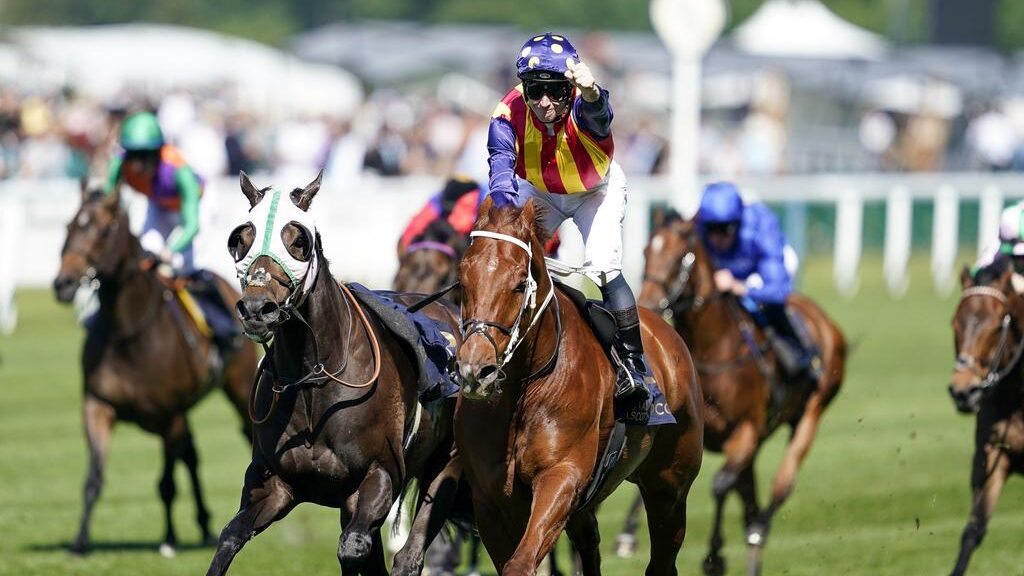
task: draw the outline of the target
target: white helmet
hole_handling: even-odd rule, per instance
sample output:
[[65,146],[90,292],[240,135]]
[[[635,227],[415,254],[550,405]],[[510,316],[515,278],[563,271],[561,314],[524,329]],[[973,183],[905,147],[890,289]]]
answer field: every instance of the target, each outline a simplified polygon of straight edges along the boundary
[[999,231],[999,239],[1001,246],[1001,251],[1016,256],[1024,256],[1024,202],[1011,205],[1001,212]]

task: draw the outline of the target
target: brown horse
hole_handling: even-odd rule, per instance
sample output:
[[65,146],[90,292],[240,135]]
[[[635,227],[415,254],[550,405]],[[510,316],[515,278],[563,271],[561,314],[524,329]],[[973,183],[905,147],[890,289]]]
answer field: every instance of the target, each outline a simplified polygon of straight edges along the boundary
[[[722,547],[721,524],[724,499],[734,487],[743,500],[747,542],[750,547],[749,574],[760,574],[761,553],[774,515],[792,491],[797,470],[811,447],[823,412],[838,391],[844,375],[846,347],[842,333],[819,307],[802,295],[792,294],[789,303],[806,321],[811,335],[821,350],[824,372],[818,382],[786,383],[781,401],[771,401],[773,387],[778,385],[773,353],[733,297],[716,292],[713,281],[714,269],[692,221],[686,221],[674,213],[658,223],[646,251],[645,279],[639,302],[673,319],[676,330],[693,350],[705,398],[705,447],[725,454],[725,464],[715,476],[713,486],[716,511],[709,552],[704,563],[705,574],[724,574],[725,566],[719,551]],[[771,504],[763,511],[757,503],[754,461],[763,442],[784,422],[793,430],[781,465],[774,479]],[[758,333],[753,349],[743,330]]]
[[965,267],[961,276],[963,293],[953,319],[956,361],[949,388],[957,409],[962,413],[976,413],[975,448],[971,478],[973,500],[968,522],[963,532],[958,560],[952,574],[958,576],[965,573],[972,552],[981,544],[994,508],[1006,481],[1011,473],[1024,473],[1024,376],[1021,369],[1021,355],[1024,350],[1024,299],[1014,290],[1011,279],[1013,271],[1000,263],[980,272],[976,280]]
[[[158,489],[164,504],[166,531],[160,550],[165,555],[173,554],[177,540],[172,522],[171,507],[176,491],[173,473],[175,463],[181,458],[188,468],[197,505],[197,519],[205,541],[212,541],[209,518],[198,477],[198,458],[185,413],[213,388],[222,387],[242,419],[246,434],[251,433],[245,405],[256,366],[255,347],[247,343],[217,371],[210,368],[208,360],[211,344],[190,321],[176,299],[151,267],[138,239],[131,234],[127,215],[120,207],[120,193],[105,195],[101,189],[91,190],[82,182],[82,205],[69,224],[59,274],[53,285],[59,301],[70,303],[81,281],[98,284],[99,310],[88,327],[82,358],[84,394],[83,417],[89,453],[89,466],[84,491],[84,509],[79,532],[71,548],[74,553],[84,553],[90,545],[89,527],[92,510],[100,494],[112,428],[118,420],[130,421],[163,439],[164,467]],[[219,280],[220,295],[229,302],[238,296],[224,280]]]
[[[407,293],[430,294],[454,283],[458,280],[458,262],[465,250],[467,242],[443,218],[435,221],[420,235],[401,251],[399,258],[399,268],[393,283],[394,290]],[[449,300],[456,303],[460,302],[460,290],[456,287],[446,295]]]
[[668,325],[648,311],[640,310],[644,343],[654,374],[678,423],[659,427],[627,426],[624,454],[592,499],[581,504],[615,424],[613,397],[616,371],[574,302],[551,281],[544,260],[544,231],[532,200],[523,209],[494,207],[490,197],[481,206],[473,241],[460,265],[464,342],[457,353],[463,385],[456,413],[456,443],[473,495],[473,505],[482,539],[501,575],[532,575],[565,527],[582,560],[583,575],[600,574],[599,535],[594,508],[626,478],[638,484],[651,512],[648,518],[653,545],[647,575],[675,575],[675,560],[685,535],[687,491],[699,470],[702,454],[702,398],[687,347]]
[[[229,237],[229,249],[239,266],[244,292],[237,306],[246,334],[262,343],[273,339],[253,401],[254,439],[253,459],[245,474],[240,509],[221,534],[208,574],[222,575],[244,544],[303,501],[340,509],[343,532],[336,551],[343,574],[387,574],[379,529],[392,505],[414,477],[424,488],[423,501],[436,500],[434,477],[448,464],[453,442],[451,425],[454,402],[450,400],[421,404],[417,396],[418,372],[414,353],[353,295],[352,289],[334,280],[307,209],[320,187],[320,178],[289,194],[267,188],[257,189],[243,172],[240,184],[253,209],[248,222],[235,229]],[[423,312],[448,324],[453,335],[458,332],[454,310],[435,302]],[[413,535],[409,541],[422,545],[430,540]],[[422,557],[399,555],[413,564]]]

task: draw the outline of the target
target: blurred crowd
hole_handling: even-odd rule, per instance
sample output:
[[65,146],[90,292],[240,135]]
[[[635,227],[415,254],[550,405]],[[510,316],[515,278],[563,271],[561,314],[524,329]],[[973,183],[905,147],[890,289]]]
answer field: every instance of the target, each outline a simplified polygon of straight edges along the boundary
[[[217,92],[175,91],[156,99],[127,92],[113,101],[99,102],[68,88],[47,94],[21,93],[10,87],[0,89],[0,179],[70,177],[104,173],[109,156],[116,151],[116,131],[125,114],[147,108],[156,111],[169,142],[179,147],[198,173],[207,178],[237,174],[239,170],[277,172],[295,170],[304,175],[323,167],[329,177],[348,182],[370,174],[386,177],[409,175],[444,176],[456,172],[487,178],[486,143],[489,114],[480,106],[463,106],[431,89],[381,89],[370,93],[355,113],[345,118],[322,116],[278,116],[241,111],[228,96]],[[825,171],[931,171],[947,169],[1024,170],[1024,107],[1007,101],[969,104],[963,114],[905,113],[869,107],[854,115],[848,125],[836,127],[839,137],[800,126],[786,78],[779,74],[764,74],[754,80],[749,95],[740,102],[706,109],[701,121],[700,171],[727,176]],[[666,113],[632,99],[641,81],[599,58],[592,59],[599,78],[606,78],[615,111],[616,156],[629,175],[661,174],[667,167],[669,122]],[[492,82],[495,95],[511,86],[510,80]],[[851,143],[836,152],[837,142]],[[826,151],[834,157],[816,160]]]

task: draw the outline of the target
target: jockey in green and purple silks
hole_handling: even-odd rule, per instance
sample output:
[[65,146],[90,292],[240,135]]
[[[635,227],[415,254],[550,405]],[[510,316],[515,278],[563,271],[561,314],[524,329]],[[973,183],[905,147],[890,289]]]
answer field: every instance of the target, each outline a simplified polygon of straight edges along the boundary
[[126,118],[121,128],[120,143],[125,152],[112,159],[108,173],[107,192],[111,192],[122,182],[148,197],[150,201],[140,240],[145,249],[155,254],[178,271],[188,274],[194,270],[194,261],[192,243],[199,229],[199,202],[204,183],[187,164],[177,148],[166,144],[156,116],[149,112],[140,112]]

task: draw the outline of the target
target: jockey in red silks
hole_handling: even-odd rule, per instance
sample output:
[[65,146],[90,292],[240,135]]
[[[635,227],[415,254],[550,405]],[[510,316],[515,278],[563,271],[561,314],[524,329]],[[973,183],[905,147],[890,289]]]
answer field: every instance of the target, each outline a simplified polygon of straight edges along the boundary
[[400,253],[404,252],[435,220],[445,219],[457,234],[465,238],[471,231],[476,220],[479,205],[486,194],[486,189],[481,187],[476,181],[461,175],[455,175],[446,182],[442,191],[432,196],[408,224],[401,236],[398,247]]
[[[483,198],[487,196],[487,187],[466,176],[457,173],[447,181],[442,191],[432,196],[416,215],[411,220],[400,237],[398,249],[400,255],[416,244],[417,240],[430,226],[435,220],[444,219],[460,237],[466,238],[472,229],[477,217],[478,209]],[[557,234],[550,239],[545,248],[548,255],[556,255],[560,242]]]
[[549,33],[533,36],[522,46],[516,63],[518,77],[522,82],[502,97],[491,118],[488,142],[491,196],[497,206],[510,204],[521,207],[530,199],[543,206],[544,226],[553,233],[563,221],[571,218],[582,234],[588,276],[599,285],[605,304],[616,320],[615,348],[619,361],[615,393],[617,399],[632,397],[649,403],[654,381],[645,358],[641,339],[640,322],[633,292],[622,274],[622,237],[627,185],[624,173],[614,158],[614,143],[611,130],[613,114],[608,91],[597,84],[588,66],[581,61],[574,47],[565,36]]

